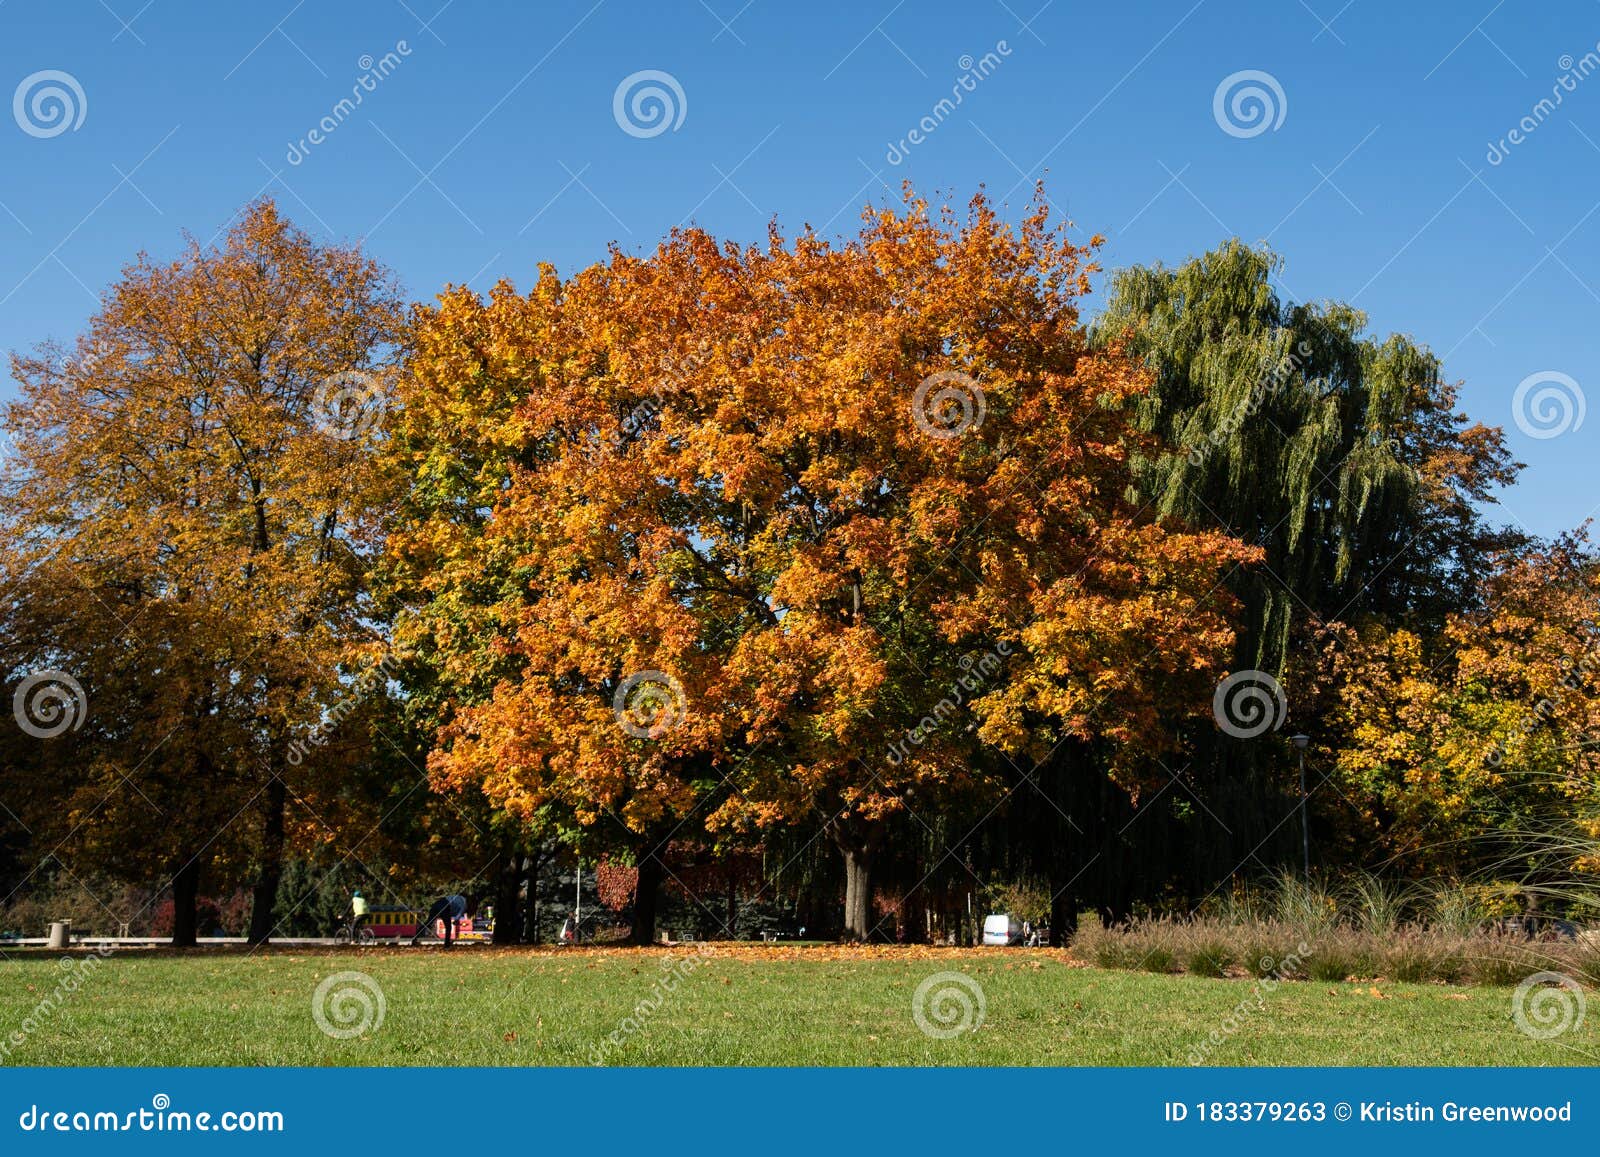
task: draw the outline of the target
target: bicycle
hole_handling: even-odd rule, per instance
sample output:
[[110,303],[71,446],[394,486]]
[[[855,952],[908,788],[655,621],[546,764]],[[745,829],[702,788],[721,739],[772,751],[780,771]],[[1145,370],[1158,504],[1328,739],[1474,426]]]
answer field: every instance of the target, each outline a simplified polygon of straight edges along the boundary
[[366,944],[375,942],[375,936],[371,929],[363,925],[357,928],[354,918],[350,917],[335,931],[334,938],[336,943],[345,944],[353,943]]

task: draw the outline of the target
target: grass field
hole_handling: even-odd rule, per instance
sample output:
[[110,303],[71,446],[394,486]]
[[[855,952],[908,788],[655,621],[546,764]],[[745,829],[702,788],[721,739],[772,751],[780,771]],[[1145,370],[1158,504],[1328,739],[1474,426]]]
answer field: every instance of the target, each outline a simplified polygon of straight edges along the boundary
[[[1284,981],[1264,992],[1254,981],[1107,971],[1084,966],[1063,952],[1025,950],[761,948],[740,945],[693,950],[378,949],[176,955],[129,949],[92,966],[14,952],[0,964],[0,1050],[0,1063],[21,1065],[568,1065],[597,1063],[644,1065],[1183,1065],[1203,1053],[1204,1063],[1226,1065],[1559,1065],[1600,1063],[1600,1030],[1589,1020],[1550,1040],[1530,1038],[1514,1024],[1512,989]],[[982,1024],[945,1039],[924,1033],[913,1016],[917,989],[935,974],[953,972],[967,980],[937,979],[923,1004],[924,1020],[936,1030],[972,1022],[981,991]],[[320,1029],[312,1007],[320,983],[347,970],[368,978],[335,981],[322,1003],[323,1018],[335,1032],[368,1024],[359,1034],[339,1039]]]

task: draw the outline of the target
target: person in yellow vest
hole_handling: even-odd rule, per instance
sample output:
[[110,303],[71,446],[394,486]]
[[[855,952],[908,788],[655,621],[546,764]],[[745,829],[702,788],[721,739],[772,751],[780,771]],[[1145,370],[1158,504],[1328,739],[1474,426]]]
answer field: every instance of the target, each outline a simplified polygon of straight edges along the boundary
[[368,902],[358,888],[353,894],[351,904],[352,919],[351,923],[352,941],[359,941],[362,927],[369,917],[370,909]]

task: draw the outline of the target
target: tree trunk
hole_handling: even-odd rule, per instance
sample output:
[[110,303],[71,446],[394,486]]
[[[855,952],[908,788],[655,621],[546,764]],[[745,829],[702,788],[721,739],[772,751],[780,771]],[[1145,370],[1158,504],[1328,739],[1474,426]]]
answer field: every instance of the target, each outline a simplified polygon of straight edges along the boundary
[[842,934],[843,938],[850,938],[853,925],[853,915],[856,910],[856,892],[859,880],[858,876],[850,871],[850,852],[844,852],[846,864],[846,880]]
[[248,938],[250,945],[266,944],[275,926],[273,915],[282,875],[285,834],[286,786],[280,776],[273,775],[264,793],[262,838],[260,851],[261,867],[253,892],[252,910]]
[[1076,897],[1068,887],[1057,891],[1051,901],[1049,921],[1049,946],[1057,948],[1067,947],[1077,930],[1077,906]]
[[919,885],[903,896],[897,913],[896,930],[896,940],[900,943],[928,943],[930,939],[930,921],[923,888]]
[[524,915],[524,941],[535,945],[539,943],[538,912],[538,892],[539,868],[541,853],[537,851],[526,858],[526,893]]
[[648,945],[655,942],[658,892],[664,876],[664,866],[654,854],[647,854],[639,863],[633,907],[633,922],[628,943],[636,945]]
[[846,900],[844,918],[844,937],[848,940],[865,942],[873,931],[871,920],[871,853],[864,847],[843,849],[846,874]]
[[171,884],[174,908],[172,937],[170,942],[172,947],[195,947],[197,943],[197,903],[199,892],[200,862],[198,855],[184,861],[173,878]]
[[521,943],[521,914],[519,910],[519,896],[521,855],[515,851],[508,851],[502,854],[496,879],[494,902],[494,925],[491,943],[503,945]]
[[724,933],[729,940],[737,939],[736,931],[737,911],[737,875],[735,859],[730,855],[728,863],[728,878],[727,911]]

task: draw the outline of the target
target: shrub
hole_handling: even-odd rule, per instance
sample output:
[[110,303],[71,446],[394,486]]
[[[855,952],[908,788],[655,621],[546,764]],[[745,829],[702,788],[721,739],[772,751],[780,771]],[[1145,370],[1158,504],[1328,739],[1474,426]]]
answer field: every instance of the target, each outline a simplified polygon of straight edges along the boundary
[[1382,959],[1382,973],[1393,981],[1412,983],[1426,982],[1432,975],[1434,954],[1419,935],[1407,935],[1401,937],[1391,944]]
[[27,937],[45,936],[49,923],[59,920],[70,920],[74,934],[116,935],[123,920],[129,921],[131,935],[147,934],[152,905],[150,891],[96,877],[80,878],[64,875],[60,877],[41,876],[30,881],[26,889],[19,888],[10,903],[0,910],[0,932],[10,932]]
[[1492,914],[1490,905],[1486,902],[1481,889],[1472,889],[1456,881],[1440,881],[1433,885],[1426,899],[1426,920],[1430,929],[1450,935],[1469,936],[1479,931]]
[[1176,958],[1172,950],[1163,944],[1155,943],[1146,949],[1136,967],[1144,971],[1159,973],[1173,972]]
[[1338,918],[1339,908],[1336,898],[1317,882],[1303,880],[1291,872],[1283,871],[1274,878],[1271,896],[1271,906],[1276,922],[1317,936],[1335,924]]
[[1253,977],[1260,978],[1269,976],[1290,977],[1304,975],[1308,955],[1300,951],[1300,944],[1314,945],[1316,941],[1313,936],[1275,921],[1261,920],[1230,930],[1229,938],[1236,945],[1235,962]]
[[1401,927],[1413,900],[1412,890],[1390,882],[1370,873],[1362,872],[1355,874],[1345,888],[1345,898],[1350,917],[1355,927],[1372,936],[1383,937],[1393,936]]
[[1360,973],[1353,956],[1337,945],[1330,944],[1321,947],[1309,957],[1306,968],[1310,979],[1327,982],[1340,982],[1351,976]]
[[1566,954],[1572,971],[1577,979],[1591,986],[1600,986],[1600,935],[1593,932],[1579,933],[1578,939],[1567,950]]
[[1473,983],[1491,986],[1516,986],[1530,973],[1546,967],[1546,963],[1536,960],[1526,945],[1504,937],[1487,935],[1476,938],[1468,944],[1465,953],[1466,973]]
[[1193,975],[1209,977],[1222,977],[1233,962],[1234,949],[1217,934],[1208,930],[1192,937],[1183,954],[1182,961],[1186,971]]
[[1084,920],[1079,926],[1072,939],[1071,946],[1076,954],[1102,968],[1126,970],[1136,968],[1138,961],[1138,955],[1133,945],[1121,930],[1107,930],[1096,920]]
[[1125,933],[1136,957],[1133,967],[1139,970],[1161,973],[1174,972],[1181,949],[1181,931],[1170,919],[1145,919],[1131,921]]
[[[1344,908],[1338,907],[1329,891],[1286,874],[1276,878],[1266,906],[1256,905],[1243,888],[1194,919],[1144,918],[1111,930],[1087,922],[1073,944],[1080,956],[1102,967],[1162,973],[1181,970],[1195,976],[1222,977],[1239,968],[1253,976],[1335,982],[1381,978],[1404,983],[1463,983],[1509,986],[1542,969],[1563,972],[1593,985],[1600,981],[1600,934],[1580,934],[1576,941],[1531,941],[1482,929],[1487,907],[1484,890],[1444,881],[1424,891],[1390,883],[1370,875],[1356,876],[1343,888]],[[1271,916],[1251,915],[1266,909]]]

